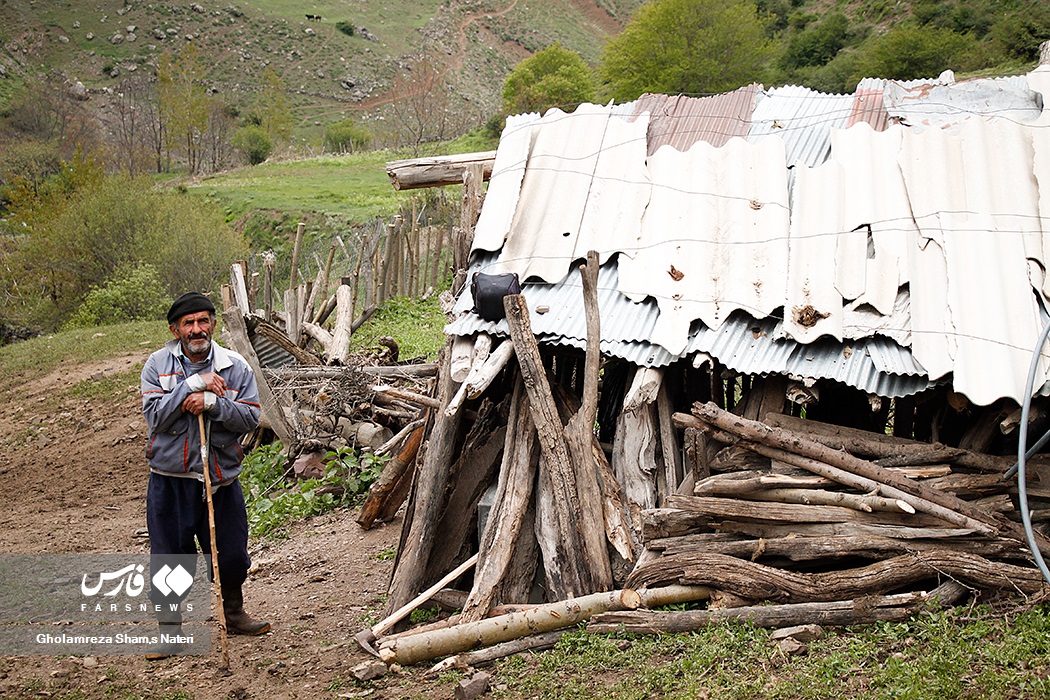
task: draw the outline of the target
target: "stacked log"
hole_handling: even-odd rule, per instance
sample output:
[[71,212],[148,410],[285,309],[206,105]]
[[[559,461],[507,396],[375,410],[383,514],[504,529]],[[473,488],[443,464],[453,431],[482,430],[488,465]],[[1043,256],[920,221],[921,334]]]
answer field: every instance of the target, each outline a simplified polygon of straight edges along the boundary
[[[711,474],[696,481],[691,494],[670,496],[667,508],[646,510],[643,515],[644,556],[627,581],[627,586],[698,585],[710,587],[719,610],[661,613],[642,611],[596,616],[589,631],[677,632],[733,617],[771,626],[817,623],[851,624],[908,617],[931,597],[930,591],[949,581],[963,586],[937,592],[942,602],[952,602],[966,591],[1020,593],[1028,597],[1044,590],[1045,583],[1033,561],[1022,526],[1005,515],[1015,513],[1012,483],[1002,478],[1012,460],[769,413],[763,421],[749,420],[708,403],[694,405],[692,414],[675,413],[675,426],[700,432],[715,448],[705,467]],[[1050,552],[1050,540],[1036,532],[1040,552]]]

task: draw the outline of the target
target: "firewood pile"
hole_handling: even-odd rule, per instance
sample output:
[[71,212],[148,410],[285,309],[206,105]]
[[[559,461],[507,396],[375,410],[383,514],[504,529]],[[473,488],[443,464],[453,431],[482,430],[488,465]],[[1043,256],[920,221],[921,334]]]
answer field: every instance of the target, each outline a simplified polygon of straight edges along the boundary
[[[481,334],[457,354],[451,340],[438,366],[434,406],[399,468],[415,472],[384,621],[357,639],[388,663],[408,664],[447,656],[433,670],[484,663],[522,650],[549,648],[566,629],[585,622],[587,631],[653,633],[693,630],[718,620],[746,620],[760,626],[841,625],[907,619],[929,605],[952,605],[970,594],[1002,594],[1030,601],[1048,591],[1017,518],[1016,481],[1003,478],[1015,460],[968,449],[901,438],[783,415],[786,381],[752,382],[754,401],[740,400],[732,413],[711,402],[693,404],[691,413],[667,411],[668,432],[654,427],[660,441],[646,473],[650,488],[630,487],[608,461],[617,448],[599,443],[594,431],[600,392],[595,288],[596,259],[589,258],[582,277],[588,324],[586,357],[543,353],[531,331],[525,298],[514,294],[503,299],[510,338],[499,342]],[[1038,455],[1028,463],[1038,549],[1050,554],[1050,541],[1037,530],[1045,524],[1050,493],[1050,461]],[[436,602],[455,614],[419,628],[390,632],[413,608]],[[704,600],[707,604],[692,610],[656,611],[657,606]],[[681,444],[685,472],[672,468]],[[655,492],[652,504],[641,505],[638,495]],[[668,392],[655,387],[650,393],[667,400]],[[620,420],[617,431],[633,425]]]
[[[285,311],[272,310],[272,285],[267,277],[264,308],[253,310],[246,286],[243,263],[231,265],[231,283],[223,287],[224,340],[250,363],[256,376],[263,410],[261,425],[273,431],[294,459],[294,473],[302,478],[323,476],[323,453],[344,446],[365,448],[377,455],[391,454],[421,425],[424,411],[435,403],[429,396],[437,366],[420,358],[400,359],[398,343],[391,337],[378,337],[373,348],[354,354],[350,353],[350,337],[376,310],[371,304],[354,319],[356,300],[346,279],[326,301],[317,292],[328,285],[324,274],[317,285],[300,283],[293,277],[291,289],[285,294]],[[331,331],[323,326],[331,318]]]
[[[762,422],[741,418],[710,403],[695,405],[691,414],[676,413],[675,425],[702,433],[717,449],[709,464],[710,474],[695,481],[691,494],[671,496],[668,508],[646,510],[642,530],[647,552],[626,583],[637,588],[677,584],[702,585],[712,589],[712,609],[699,614],[636,612],[599,616],[591,630],[665,631],[689,629],[713,619],[741,617],[767,627],[809,623],[852,624],[909,618],[931,597],[924,593],[946,583],[938,592],[941,603],[955,603],[967,590],[1033,596],[1044,591],[1045,583],[1032,558],[1013,500],[1014,483],[1003,478],[1014,460],[941,445],[929,444],[772,413]],[[1050,495],[1037,487],[1046,484],[1047,461],[1041,456],[1030,462],[1038,496]],[[1050,541],[1037,531],[1035,540],[1045,557]]]

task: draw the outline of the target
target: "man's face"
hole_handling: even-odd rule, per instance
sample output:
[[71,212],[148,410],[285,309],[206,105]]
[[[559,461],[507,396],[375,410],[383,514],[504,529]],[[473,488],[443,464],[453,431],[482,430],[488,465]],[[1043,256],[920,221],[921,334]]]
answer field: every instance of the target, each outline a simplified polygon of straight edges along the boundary
[[170,327],[175,337],[180,341],[184,353],[190,356],[204,356],[209,352],[214,326],[214,319],[208,310],[184,315],[178,319],[176,323]]

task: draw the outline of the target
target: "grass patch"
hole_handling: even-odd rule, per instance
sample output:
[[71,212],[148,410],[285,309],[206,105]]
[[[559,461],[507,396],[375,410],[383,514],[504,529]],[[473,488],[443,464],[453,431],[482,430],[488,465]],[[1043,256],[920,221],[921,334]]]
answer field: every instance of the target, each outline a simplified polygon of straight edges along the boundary
[[389,336],[395,339],[399,346],[399,357],[401,361],[418,357],[434,360],[445,342],[443,328],[447,319],[441,311],[436,294],[426,299],[399,297],[386,301],[373,317],[351,336],[351,352],[360,352],[376,347],[376,341],[383,336]]
[[147,354],[171,338],[170,332],[163,321],[140,321],[89,329],[78,329],[39,337],[0,347],[0,373],[8,378],[33,374],[45,374],[64,364],[71,363],[87,363],[140,350]]
[[701,698],[749,699],[753,698],[836,699],[845,697],[930,699],[959,698],[1050,697],[1050,612],[1041,608],[1005,616],[988,609],[959,609],[924,614],[912,621],[871,625],[849,630],[826,630],[826,637],[811,643],[807,653],[788,657],[769,641],[769,632],[741,624],[721,624],[690,634],[619,638],[576,631],[566,635],[553,651],[537,656],[518,655],[501,663],[498,676],[507,689],[493,696],[497,698],[541,697],[552,699],[616,698],[641,700],[656,697],[672,699]]
[[354,221],[365,222],[377,216],[387,216],[397,211],[399,204],[410,195],[394,190],[385,171],[385,162],[397,158],[388,151],[372,151],[339,156],[323,156],[308,159],[268,162],[206,177],[196,184],[187,185],[188,192],[211,199],[224,208],[229,221],[255,209],[290,211],[309,211],[346,216]]

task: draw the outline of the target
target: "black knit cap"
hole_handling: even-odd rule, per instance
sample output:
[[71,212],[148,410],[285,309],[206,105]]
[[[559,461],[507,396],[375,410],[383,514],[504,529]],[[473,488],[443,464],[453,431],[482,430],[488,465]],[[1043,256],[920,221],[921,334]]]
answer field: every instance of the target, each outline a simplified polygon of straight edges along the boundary
[[170,324],[176,324],[179,318],[187,314],[205,311],[215,314],[215,308],[212,302],[204,295],[198,292],[189,292],[184,294],[174,301],[167,313],[167,319]]

